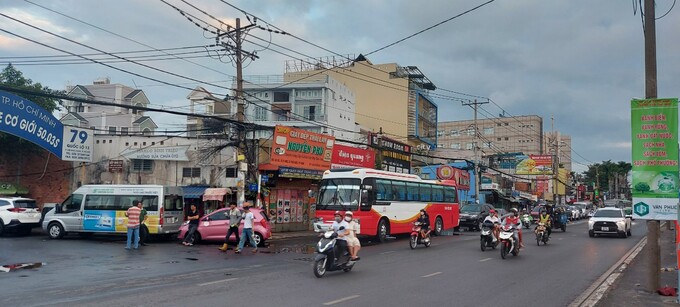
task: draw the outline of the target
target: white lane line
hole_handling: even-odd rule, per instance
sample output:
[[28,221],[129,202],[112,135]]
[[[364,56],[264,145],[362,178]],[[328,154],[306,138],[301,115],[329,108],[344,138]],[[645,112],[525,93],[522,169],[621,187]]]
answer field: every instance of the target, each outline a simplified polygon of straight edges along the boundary
[[209,282],[198,284],[198,286],[204,286],[214,284],[225,282],[236,280],[238,278],[230,278],[228,279],[220,280]]
[[385,254],[395,253],[397,251],[387,251],[385,252],[379,253],[384,255]]
[[430,274],[422,276],[420,277],[425,278],[426,278],[434,276],[441,274],[443,273],[441,272],[437,272]]
[[327,306],[329,305],[332,305],[343,302],[349,300],[354,299],[360,297],[360,295],[351,295],[337,300],[331,301],[322,304]]
[[479,260],[479,262],[484,262],[490,260],[492,260],[492,258],[487,258]]

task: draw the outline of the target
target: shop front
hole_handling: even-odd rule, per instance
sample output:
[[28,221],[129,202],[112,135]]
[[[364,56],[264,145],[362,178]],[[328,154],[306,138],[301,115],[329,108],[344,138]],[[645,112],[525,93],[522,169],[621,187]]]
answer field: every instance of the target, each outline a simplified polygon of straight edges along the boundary
[[309,198],[309,190],[314,190],[324,171],[330,169],[332,152],[335,141],[333,137],[323,134],[319,134],[300,129],[282,126],[276,126],[272,143],[270,158],[268,163],[261,163],[258,168],[262,176],[261,180],[263,205],[266,209],[274,232],[284,232],[306,230],[312,229],[310,221],[314,214],[314,199]]

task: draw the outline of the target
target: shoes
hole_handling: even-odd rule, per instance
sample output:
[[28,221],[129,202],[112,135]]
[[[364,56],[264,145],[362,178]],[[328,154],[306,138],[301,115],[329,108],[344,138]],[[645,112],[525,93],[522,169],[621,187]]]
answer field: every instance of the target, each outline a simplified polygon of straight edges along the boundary
[[357,256],[358,257],[352,258],[351,257],[351,261],[357,261],[361,259],[361,258]]
[[257,253],[258,249],[257,251],[257,248],[253,249],[252,252],[253,254]]
[[183,245],[187,246],[187,242],[182,242]]
[[229,246],[225,243],[224,242],[223,246],[218,248],[218,250],[225,252],[227,251],[228,247]]
[[132,248],[128,247],[125,247],[126,250],[130,250]]
[[191,246],[194,244],[190,243],[187,243],[186,246]]
[[238,249],[236,250],[235,251],[236,254],[240,254],[241,251]]

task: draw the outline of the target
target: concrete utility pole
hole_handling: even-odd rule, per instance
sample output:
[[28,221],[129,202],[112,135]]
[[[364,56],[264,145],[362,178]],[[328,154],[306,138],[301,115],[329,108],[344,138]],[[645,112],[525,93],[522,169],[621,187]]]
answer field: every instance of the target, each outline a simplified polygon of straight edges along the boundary
[[[218,35],[218,37],[228,36],[234,44],[233,46],[227,43],[223,43],[224,47],[230,49],[234,49],[234,61],[236,64],[236,85],[237,85],[235,98],[237,105],[237,110],[236,115],[239,122],[243,124],[246,122],[245,113],[245,103],[243,97],[243,56],[244,52],[250,58],[254,60],[257,56],[253,53],[246,52],[242,50],[242,44],[244,40],[245,30],[255,26],[253,23],[245,27],[241,27],[240,18],[236,18],[236,26],[234,30]],[[245,202],[245,189],[248,167],[252,161],[250,157],[247,153],[246,142],[246,132],[244,126],[242,125],[238,129],[238,144],[237,163],[238,167],[237,178],[238,182],[237,187],[237,203],[240,208]],[[252,149],[257,151],[257,147]]]
[[473,148],[474,160],[475,190],[476,200],[479,204],[480,194],[480,181],[481,183],[479,164],[480,160],[478,157],[478,145],[479,135],[477,119],[478,111],[478,105],[490,103],[488,101],[482,102],[478,102],[475,98],[474,102],[463,102],[462,105],[469,106],[473,105],[474,113],[474,137]]
[[[657,98],[657,71],[656,48],[655,17],[655,0],[645,0],[644,7],[644,26],[645,52],[645,69],[646,99]],[[660,271],[660,250],[659,243],[660,229],[658,220],[651,220],[647,222],[647,242],[645,247],[648,251],[649,259],[649,265],[647,290],[654,293],[659,287]]]

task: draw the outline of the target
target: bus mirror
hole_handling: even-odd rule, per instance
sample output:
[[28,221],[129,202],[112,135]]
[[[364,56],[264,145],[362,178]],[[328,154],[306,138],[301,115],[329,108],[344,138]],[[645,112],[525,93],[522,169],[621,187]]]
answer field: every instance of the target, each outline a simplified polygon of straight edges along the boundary
[[362,189],[361,200],[362,205],[368,202],[368,195],[369,191],[366,189],[364,189],[363,191]]

